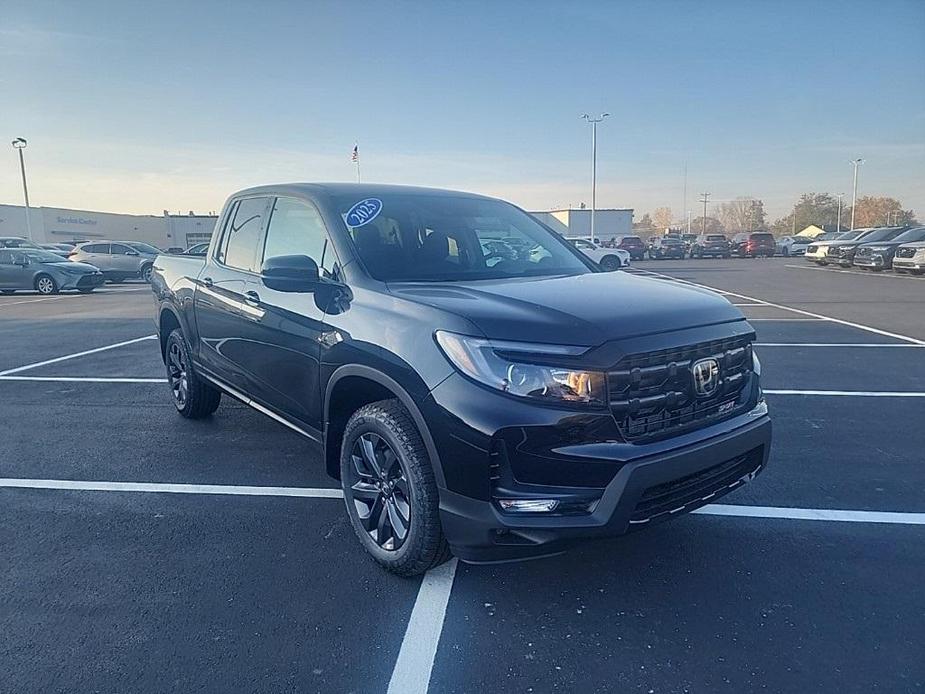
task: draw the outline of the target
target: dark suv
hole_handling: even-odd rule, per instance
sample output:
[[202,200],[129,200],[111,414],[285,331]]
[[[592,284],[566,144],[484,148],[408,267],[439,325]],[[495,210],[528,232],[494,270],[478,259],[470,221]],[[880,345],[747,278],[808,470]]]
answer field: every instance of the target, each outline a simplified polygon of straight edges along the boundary
[[[185,418],[209,417],[225,393],[322,445],[322,463],[341,484],[349,519],[362,545],[381,564],[402,576],[423,572],[453,554],[473,562],[519,559],[558,552],[575,539],[621,534],[660,522],[710,502],[754,477],[766,465],[772,428],[759,384],[760,366],[751,346],[756,335],[737,308],[715,293],[658,279],[601,271],[566,241],[516,206],[502,201],[468,194],[409,187],[338,184],[290,184],[249,189],[233,195],[224,207],[206,257],[158,256],[151,285],[157,299],[156,321],[174,405]],[[522,253],[498,252],[501,247],[529,249]]]
[[722,257],[726,258],[730,257],[730,246],[729,242],[724,234],[702,234],[696,238],[691,247],[690,254],[691,258],[699,258],[708,256],[713,257]]
[[641,260],[645,258],[646,250],[646,245],[639,236],[633,235],[629,235],[621,238],[616,247],[630,253],[632,260]]
[[773,257],[776,251],[776,243],[772,234],[768,232],[745,232],[734,235],[731,244],[731,252],[741,257]]

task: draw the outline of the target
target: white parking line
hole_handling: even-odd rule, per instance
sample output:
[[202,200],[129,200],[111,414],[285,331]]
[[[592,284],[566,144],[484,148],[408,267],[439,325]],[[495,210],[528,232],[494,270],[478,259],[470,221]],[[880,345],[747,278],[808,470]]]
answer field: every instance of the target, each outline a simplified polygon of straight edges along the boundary
[[794,269],[851,274],[856,276],[884,278],[919,281],[925,281],[925,277],[920,277],[892,274],[885,274],[877,272],[873,272],[867,273],[845,269],[841,269],[822,267],[817,267],[793,265],[786,265],[783,267]]
[[51,377],[23,376],[13,376],[0,376],[0,381],[55,382],[99,383],[167,383],[169,379],[161,378],[144,378],[122,377],[69,377],[57,376]]
[[833,509],[815,509],[780,507],[765,507],[734,505],[718,505],[705,506],[692,512],[698,514],[726,516],[838,522],[854,522],[911,525],[925,525],[925,513],[909,512],[853,511]]
[[[673,281],[713,291],[724,291],[728,294],[750,301],[759,302],[763,305],[797,313],[814,319],[827,321],[851,327],[869,332],[915,344],[925,345],[925,340],[889,332],[877,328],[800,309],[759,299],[739,293],[723,290],[707,285],[700,284],[661,273],[657,273],[650,271],[643,271],[652,275]],[[780,319],[749,319],[749,321],[762,320],[782,320]]]
[[17,373],[31,369],[101,352],[129,345],[148,340],[156,339],[156,334],[138,338],[105,346],[63,356],[10,369],[0,371],[0,376],[4,376]]
[[758,321],[769,322],[804,322],[821,321],[826,320],[821,318],[808,318],[803,317],[799,318],[747,318],[749,323]]
[[0,302],[0,308],[15,305],[27,304],[48,301],[54,301],[69,297],[65,296],[56,296],[54,297],[49,297],[39,298],[17,301],[8,301]]
[[443,626],[457,566],[456,558],[425,573],[417,596],[388,688],[388,694],[427,694],[435,657]]
[[762,392],[769,395],[794,395],[819,396],[873,397],[925,398],[925,392],[891,391],[852,391],[830,390],[814,390],[762,389]]
[[755,342],[752,346],[761,348],[770,347],[826,347],[849,348],[907,348],[918,349],[925,348],[925,345],[901,343],[900,344],[894,343],[775,343],[771,342],[761,343]]
[[18,488],[75,491],[125,492],[256,496],[295,497],[338,499],[343,497],[341,489],[259,486],[158,483],[89,481],[42,479],[0,478],[0,488]]

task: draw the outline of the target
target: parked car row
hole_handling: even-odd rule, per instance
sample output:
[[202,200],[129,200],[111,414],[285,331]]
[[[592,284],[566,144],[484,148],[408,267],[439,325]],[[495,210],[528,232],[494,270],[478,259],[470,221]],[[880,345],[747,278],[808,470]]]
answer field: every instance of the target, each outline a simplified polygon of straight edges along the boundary
[[899,273],[910,272],[914,274],[922,274],[925,270],[925,226],[920,227],[881,227],[858,229],[843,233],[832,239],[815,241],[807,247],[805,255],[806,260],[822,266],[830,264],[846,267],[853,267],[874,271],[892,270]]

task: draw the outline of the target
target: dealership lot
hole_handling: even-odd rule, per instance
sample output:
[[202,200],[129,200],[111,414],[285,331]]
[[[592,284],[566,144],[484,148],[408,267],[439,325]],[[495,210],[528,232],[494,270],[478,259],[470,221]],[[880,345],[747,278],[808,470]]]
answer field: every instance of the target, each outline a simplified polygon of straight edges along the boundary
[[324,475],[315,445],[226,396],[215,418],[202,422],[185,421],[174,413],[153,335],[151,294],[141,285],[109,286],[92,295],[44,297],[24,293],[0,298],[0,506],[0,691],[225,691],[413,692],[523,691],[909,691],[924,688],[925,591],[921,586],[925,540],[925,284],[867,273],[819,271],[792,258],[764,260],[679,260],[636,263],[633,271],[663,281],[691,282],[723,291],[754,323],[776,434],[769,467],[755,482],[723,499],[721,505],[627,537],[585,545],[562,557],[494,567],[448,564],[421,581],[397,579],[367,560],[351,532],[333,481]]

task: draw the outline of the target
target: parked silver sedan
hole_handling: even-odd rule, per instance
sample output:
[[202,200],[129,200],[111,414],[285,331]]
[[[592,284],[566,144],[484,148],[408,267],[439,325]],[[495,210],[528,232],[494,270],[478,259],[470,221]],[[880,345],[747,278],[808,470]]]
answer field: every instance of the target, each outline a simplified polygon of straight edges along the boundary
[[104,277],[98,268],[82,263],[72,262],[44,249],[20,248],[22,249],[0,249],[0,293],[10,294],[18,290],[34,290],[42,294],[55,294],[62,290],[75,290],[87,294],[104,283]]

